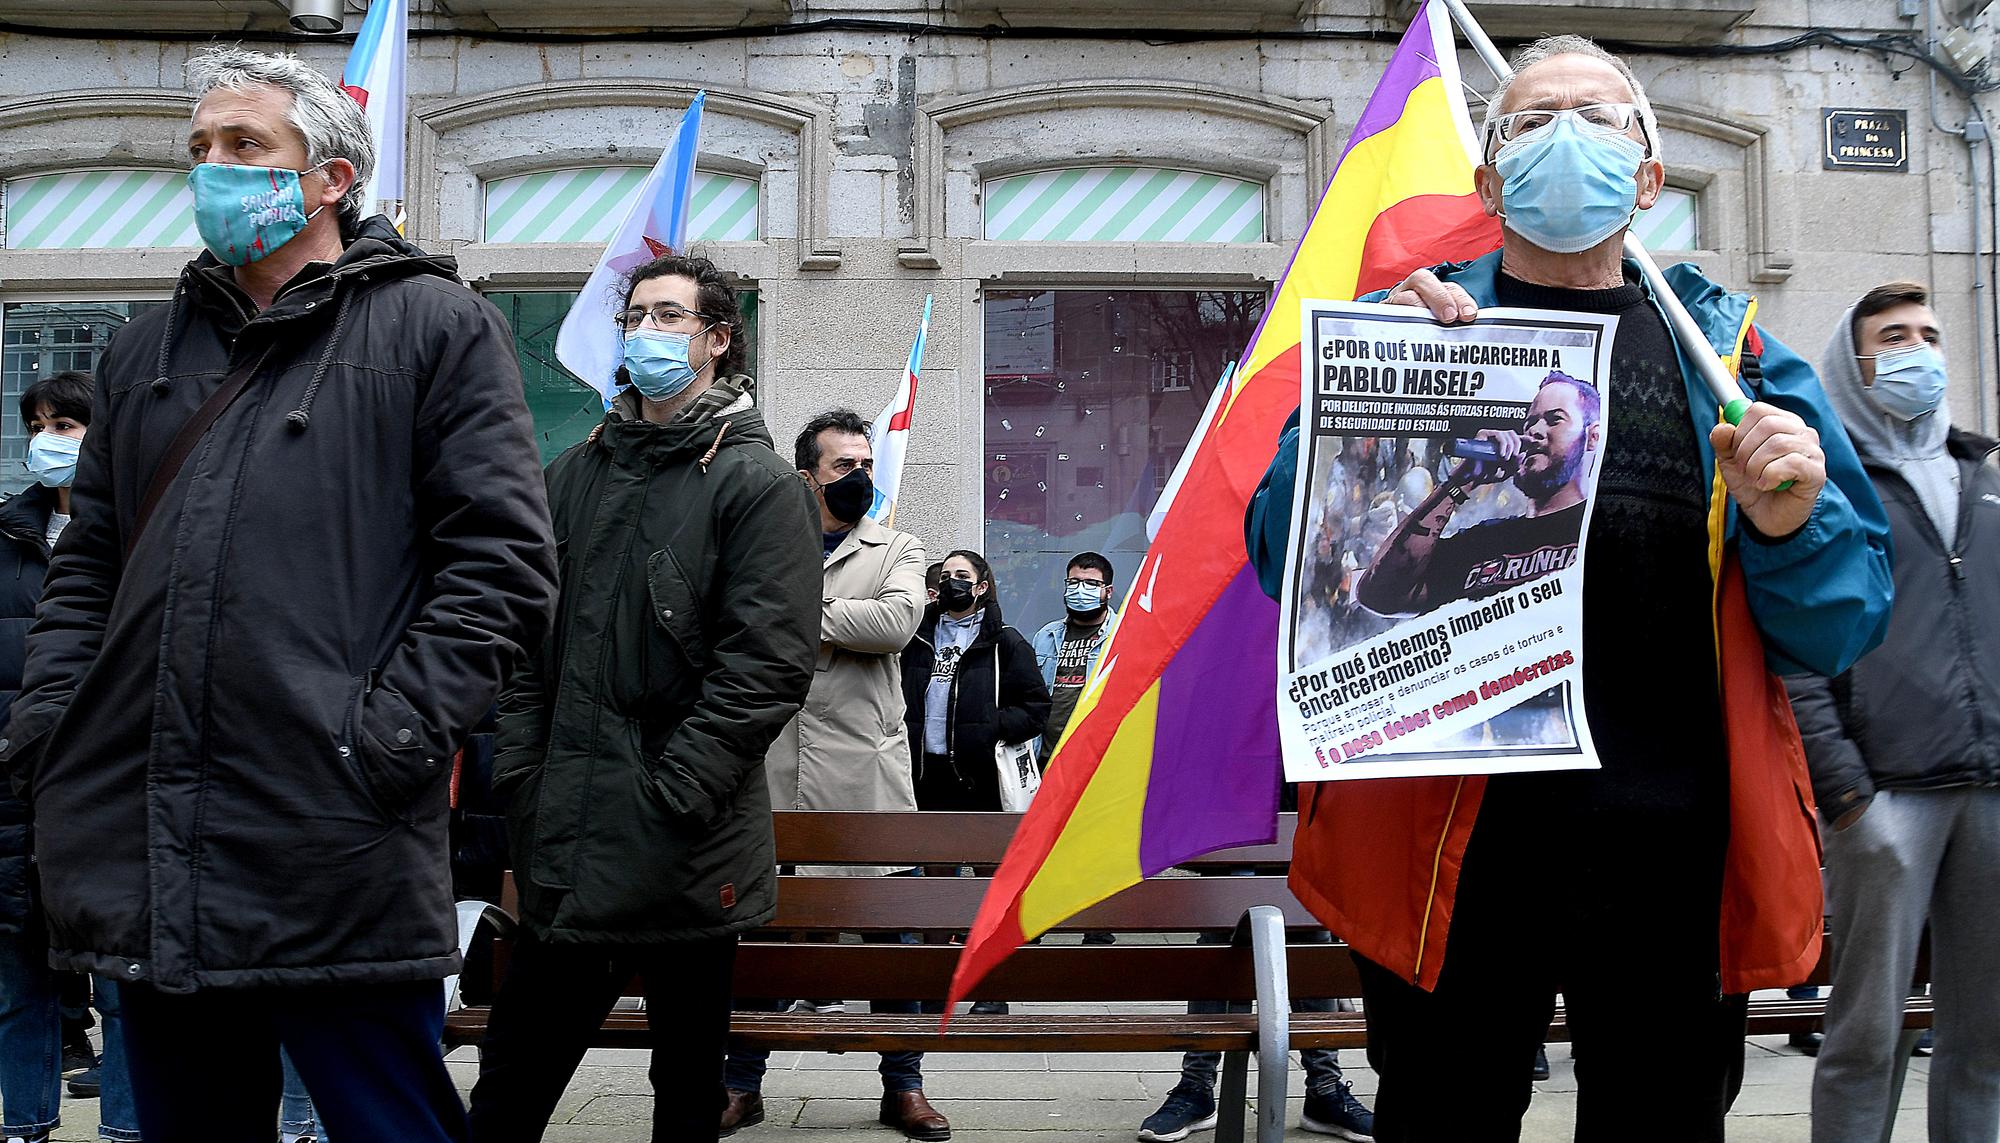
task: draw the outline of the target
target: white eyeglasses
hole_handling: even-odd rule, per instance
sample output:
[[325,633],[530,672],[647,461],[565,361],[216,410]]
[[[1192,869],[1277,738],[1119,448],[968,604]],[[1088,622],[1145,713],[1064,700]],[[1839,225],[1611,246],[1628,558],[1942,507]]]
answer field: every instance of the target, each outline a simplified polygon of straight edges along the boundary
[[1601,135],[1613,135],[1627,133],[1638,116],[1638,107],[1632,103],[1594,103],[1571,108],[1524,110],[1499,116],[1492,121],[1489,130],[1503,145],[1549,127],[1562,118],[1571,118],[1583,133]]

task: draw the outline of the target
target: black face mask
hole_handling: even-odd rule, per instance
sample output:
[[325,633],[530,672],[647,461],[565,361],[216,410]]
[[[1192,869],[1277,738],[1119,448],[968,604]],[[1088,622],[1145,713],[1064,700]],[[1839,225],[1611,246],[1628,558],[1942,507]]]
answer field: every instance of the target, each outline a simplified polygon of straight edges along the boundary
[[975,602],[974,585],[970,582],[948,577],[940,581],[938,588],[938,600],[942,608],[949,612],[956,612],[968,609]]
[[835,519],[850,525],[857,523],[874,504],[874,488],[870,474],[863,469],[857,468],[840,479],[820,486],[828,513]]

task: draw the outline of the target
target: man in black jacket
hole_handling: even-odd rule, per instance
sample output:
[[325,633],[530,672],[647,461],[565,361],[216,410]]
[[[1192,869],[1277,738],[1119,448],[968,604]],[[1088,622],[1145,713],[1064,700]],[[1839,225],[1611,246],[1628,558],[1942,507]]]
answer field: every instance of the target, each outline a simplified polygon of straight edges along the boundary
[[1909,1045],[1899,1046],[1903,1008],[1926,920],[1930,927],[1937,1012],[1928,1112],[1933,1143],[1990,1143],[2000,1132],[2000,806],[2000,473],[1992,463],[1996,442],[1950,428],[1940,327],[1921,285],[1894,281],[1870,291],[1840,320],[1819,363],[1819,376],[1888,512],[1895,552],[1895,602],[1886,641],[1838,678],[1800,677],[1787,680],[1824,819],[1828,904],[1834,931],[1833,991],[1813,1086],[1813,1138],[1818,1143],[1881,1138],[1896,1112],[1890,1092]]
[[[269,1142],[280,1089],[278,1046],[287,1048],[337,1137],[431,1142],[464,1138],[464,1111],[438,1053],[443,979],[458,967],[445,835],[449,758],[497,692],[501,677],[546,631],[554,594],[553,543],[512,341],[497,312],[456,281],[453,264],[406,243],[384,217],[359,217],[374,154],[360,109],[336,85],[293,58],[223,47],[197,57],[189,69],[199,100],[188,135],[197,222],[209,251],[185,268],[170,303],[121,329],[100,359],[94,413],[74,486],[74,517],[54,562],[0,759],[32,801],[54,962],[107,975],[122,986],[128,1054],[144,1139]],[[215,393],[239,392],[186,451],[171,447]]]

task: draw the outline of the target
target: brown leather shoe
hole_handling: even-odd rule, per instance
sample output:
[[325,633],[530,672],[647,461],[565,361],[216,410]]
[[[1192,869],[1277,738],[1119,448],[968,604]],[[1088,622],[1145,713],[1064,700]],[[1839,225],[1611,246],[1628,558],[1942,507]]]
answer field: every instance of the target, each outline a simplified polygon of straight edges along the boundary
[[720,1120],[720,1137],[732,1136],[738,1129],[761,1123],[766,1118],[761,1093],[726,1088],[727,1103]]
[[882,1097],[879,1121],[884,1125],[898,1128],[907,1138],[924,1141],[942,1141],[951,1139],[950,1122],[930,1104],[921,1089],[886,1094]]

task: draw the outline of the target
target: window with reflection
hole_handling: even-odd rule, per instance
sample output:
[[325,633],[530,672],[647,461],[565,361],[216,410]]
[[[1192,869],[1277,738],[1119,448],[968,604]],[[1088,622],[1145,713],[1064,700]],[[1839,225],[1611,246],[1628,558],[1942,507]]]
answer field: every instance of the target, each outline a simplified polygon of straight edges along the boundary
[[1062,615],[1062,578],[1067,559],[1090,549],[1112,560],[1121,598],[1147,546],[1146,519],[1195,429],[1225,365],[1242,353],[1265,309],[1266,291],[992,290],[984,295],[984,553],[993,565],[1007,619],[1026,633]]
[[[562,366],[554,353],[557,333],[577,295],[574,291],[491,292],[485,296],[499,308],[512,330],[542,464],[546,464],[583,438],[603,417],[603,399]],[[758,296],[755,290],[738,290],[738,300],[743,315],[747,373],[757,376],[757,320]]]
[[34,479],[26,467],[27,432],[20,419],[18,405],[21,394],[36,381],[68,369],[95,373],[98,360],[113,333],[141,312],[163,303],[156,301],[75,301],[11,302],[0,306],[0,494],[12,495],[27,487]]

